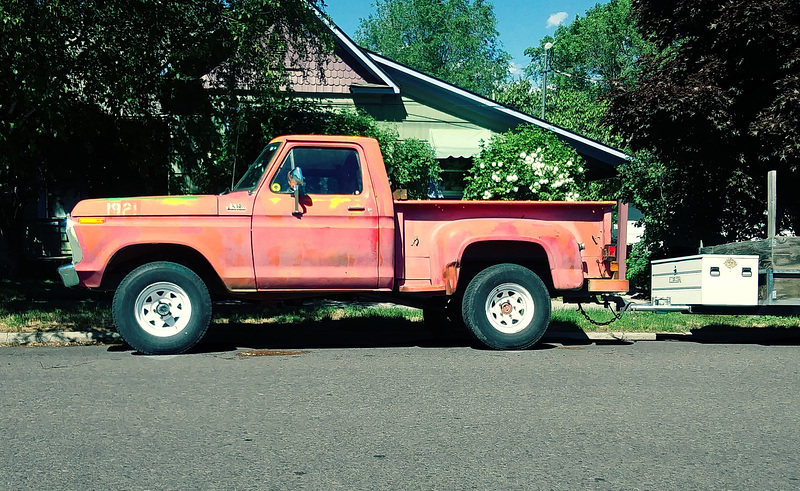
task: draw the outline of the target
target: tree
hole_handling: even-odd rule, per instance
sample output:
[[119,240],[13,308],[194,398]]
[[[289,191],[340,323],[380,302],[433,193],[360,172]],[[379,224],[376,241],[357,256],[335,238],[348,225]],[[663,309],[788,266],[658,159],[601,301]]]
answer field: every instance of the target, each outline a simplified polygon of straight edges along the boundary
[[659,165],[651,173],[642,168],[628,174],[626,187],[646,213],[662,224],[647,231],[645,238],[650,245],[663,251],[673,248],[695,249],[701,242],[709,245],[764,236],[765,186],[767,170],[779,170],[779,200],[784,210],[782,227],[800,230],[800,202],[793,196],[800,182],[798,170],[800,159],[800,11],[793,0],[709,0],[701,2],[686,0],[657,1],[634,0],[632,9],[642,35],[651,34],[659,52],[642,57],[634,85],[617,87],[612,96],[607,122],[634,150],[650,152]]
[[[641,56],[654,50],[654,45],[637,31],[630,13],[630,0],[612,0],[604,5],[599,4],[588,10],[583,17],[577,16],[570,25],[558,27],[553,37],[544,37],[536,47],[530,47],[524,52],[533,59],[525,71],[532,81],[542,83],[543,69],[548,71],[547,109],[544,117],[547,121],[611,145],[620,144],[601,123],[608,105],[602,98],[614,84],[626,84],[634,80],[637,68],[636,63]],[[523,110],[535,115],[540,115],[541,99],[541,90],[530,91],[531,97]],[[545,47],[549,42],[551,46],[547,54],[547,65],[545,68]]]
[[[0,0],[0,207],[0,240],[8,249],[4,255],[12,264],[24,257],[26,236],[25,215],[39,195],[78,184],[84,195],[110,194],[117,185],[145,192],[167,192],[171,165],[177,163],[187,170],[196,169],[203,157],[223,143],[218,130],[221,125],[233,126],[243,104],[239,83],[245,78],[251,98],[264,102],[281,99],[286,60],[325,50],[325,38],[317,14],[307,7],[322,2],[297,0],[211,0],[203,2],[141,2],[132,0],[45,2]],[[216,91],[203,91],[203,76],[215,67]],[[192,138],[170,138],[192,133]]]
[[498,83],[507,77],[510,55],[501,48],[492,5],[482,0],[377,0],[375,4],[376,12],[362,21],[356,35],[356,41],[362,46],[415,69],[481,95],[491,96]]

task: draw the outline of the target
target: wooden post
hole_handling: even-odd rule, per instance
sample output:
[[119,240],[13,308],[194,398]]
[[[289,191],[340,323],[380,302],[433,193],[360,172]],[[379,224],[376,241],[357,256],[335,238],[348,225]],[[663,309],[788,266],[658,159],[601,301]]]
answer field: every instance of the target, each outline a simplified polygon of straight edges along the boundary
[[774,239],[776,235],[776,187],[777,181],[776,176],[777,172],[773,170],[768,172],[768,181],[767,186],[768,198],[767,196],[768,204],[768,240]]
[[623,280],[627,279],[627,266],[626,262],[627,258],[627,232],[629,204],[618,200],[617,204],[618,210],[618,217],[617,222],[618,226],[617,245],[617,260],[619,265],[618,278]]

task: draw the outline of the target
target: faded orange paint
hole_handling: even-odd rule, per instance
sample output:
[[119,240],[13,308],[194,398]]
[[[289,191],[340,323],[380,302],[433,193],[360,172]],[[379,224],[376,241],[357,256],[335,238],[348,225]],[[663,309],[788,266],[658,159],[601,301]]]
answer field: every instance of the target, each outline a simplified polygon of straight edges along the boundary
[[[615,271],[601,253],[604,245],[611,243],[611,202],[522,202],[394,201],[377,141],[367,138],[331,136],[285,136],[272,141],[282,143],[256,189],[217,196],[153,197],[87,200],[77,204],[72,213],[75,233],[84,259],[74,265],[82,287],[99,288],[109,263],[121,252],[138,245],[171,245],[192,249],[207,260],[230,292],[271,294],[276,292],[331,291],[382,291],[442,293],[451,294],[457,290],[462,259],[469,247],[488,240],[537,245],[545,253],[556,290],[573,290],[597,284],[597,290],[627,291],[627,281],[613,279]],[[300,201],[301,214],[294,215],[294,197],[271,190],[268,184],[291,149],[303,146],[352,149],[362,164],[362,193],[351,195],[304,195]],[[79,218],[101,218],[100,223],[79,223]]]

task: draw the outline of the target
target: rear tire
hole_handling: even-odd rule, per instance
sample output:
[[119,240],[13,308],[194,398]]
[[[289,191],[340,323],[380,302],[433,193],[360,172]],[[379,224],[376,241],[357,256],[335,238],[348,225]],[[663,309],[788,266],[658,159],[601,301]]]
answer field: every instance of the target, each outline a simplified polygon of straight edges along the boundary
[[126,276],[117,289],[112,304],[113,317],[119,333],[128,344],[139,352],[147,354],[176,354],[185,352],[196,344],[207,331],[211,318],[211,299],[206,285],[196,273],[182,265],[170,262],[152,262],[139,267]]
[[551,305],[547,289],[539,277],[527,268],[514,264],[498,264],[481,271],[470,282],[465,291],[462,309],[464,321],[478,340],[491,348],[500,350],[525,349],[539,341],[544,334],[550,321]]

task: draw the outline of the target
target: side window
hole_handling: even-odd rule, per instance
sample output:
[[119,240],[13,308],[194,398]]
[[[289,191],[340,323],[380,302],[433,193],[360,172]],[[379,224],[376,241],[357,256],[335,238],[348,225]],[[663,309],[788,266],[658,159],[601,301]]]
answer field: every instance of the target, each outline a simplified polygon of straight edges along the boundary
[[349,195],[360,194],[363,190],[360,164],[357,151],[353,149],[339,148],[295,147],[288,154],[270,183],[270,189],[276,193],[289,193],[288,174],[295,167],[301,167],[305,180],[305,190],[307,194],[328,194]]

